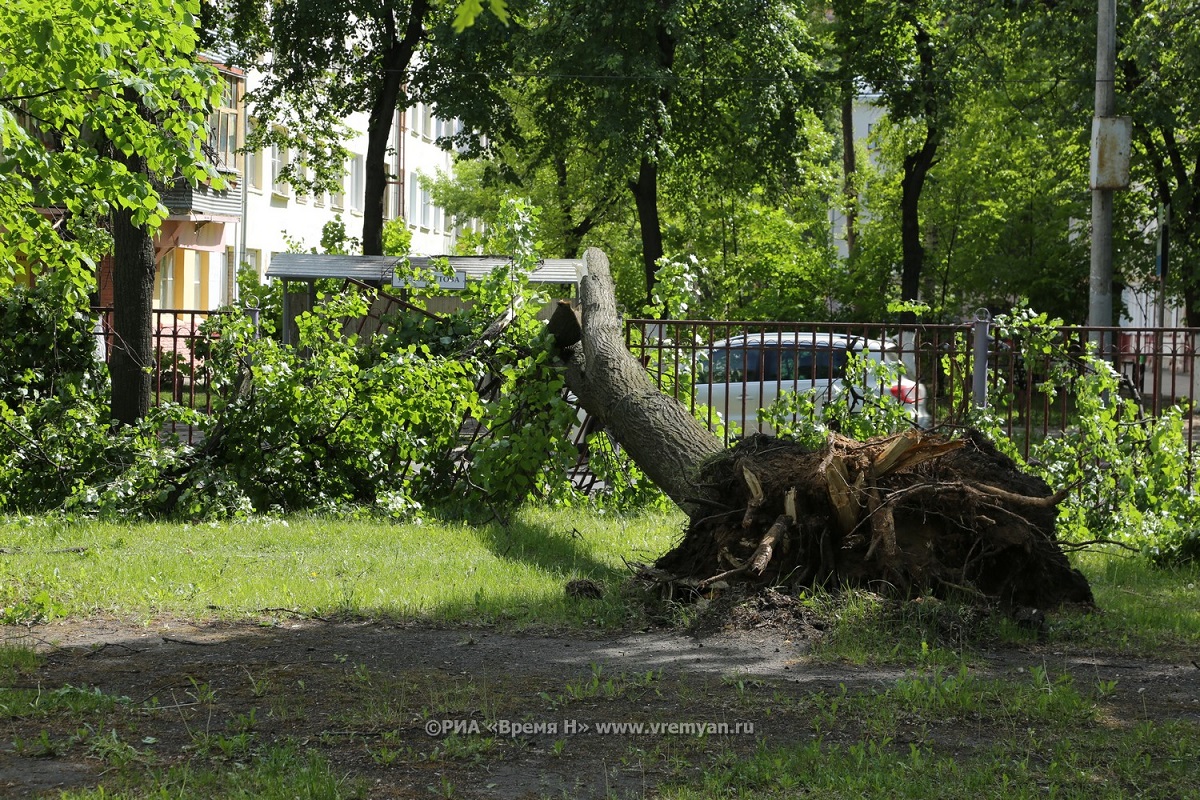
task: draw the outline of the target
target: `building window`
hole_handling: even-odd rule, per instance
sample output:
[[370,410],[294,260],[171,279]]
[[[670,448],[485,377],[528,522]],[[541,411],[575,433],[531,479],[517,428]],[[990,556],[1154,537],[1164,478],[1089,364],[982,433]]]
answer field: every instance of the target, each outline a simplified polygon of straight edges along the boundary
[[163,309],[172,309],[176,307],[175,300],[175,249],[170,249],[161,257],[159,264],[159,307]]
[[423,228],[432,228],[434,224],[434,208],[431,193],[428,189],[421,188],[421,224]]
[[[298,153],[295,170],[298,174],[298,178],[302,181],[305,181],[311,177],[311,171],[307,164],[307,157],[302,153]],[[309,198],[308,189],[303,185],[296,187],[296,200],[300,203],[307,203]]]
[[344,208],[344,196],[345,174],[343,174],[337,178],[335,189],[330,193],[330,203],[333,208],[339,210]]
[[[246,179],[248,183],[248,188],[255,191],[261,191],[263,179],[263,160],[261,151],[252,151],[244,154],[246,169]],[[255,126],[252,120],[249,124],[252,131]]]
[[221,74],[222,90],[218,104],[208,116],[208,143],[214,152],[218,168],[227,171],[237,171],[240,166],[238,157],[240,118],[238,102],[240,79],[231,75]]
[[208,294],[209,253],[202,251],[197,254],[193,287],[192,301],[190,307],[194,309],[207,310]]
[[282,176],[289,163],[289,156],[288,149],[278,143],[271,143],[271,176],[272,192],[277,195],[285,197],[289,195],[289,187]]
[[416,227],[418,223],[419,219],[418,211],[419,207],[419,188],[416,173],[411,171],[408,175],[408,187],[409,191],[408,204],[406,211],[406,220],[411,227]]
[[365,164],[363,155],[355,155],[351,157],[350,174],[350,207],[352,212],[362,213],[365,206]]

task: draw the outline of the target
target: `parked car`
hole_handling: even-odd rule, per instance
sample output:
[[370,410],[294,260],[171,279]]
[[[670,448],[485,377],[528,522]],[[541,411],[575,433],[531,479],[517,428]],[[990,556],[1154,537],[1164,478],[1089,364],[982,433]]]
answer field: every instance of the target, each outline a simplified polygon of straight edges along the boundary
[[[773,434],[772,426],[758,421],[757,410],[772,404],[783,391],[812,392],[817,415],[827,403],[849,390],[851,411],[873,398],[902,403],[916,426],[929,427],[932,421],[926,407],[926,388],[901,374],[888,386],[880,386],[877,371],[891,376],[903,371],[895,342],[868,339],[844,334],[799,332],[754,334],[735,337],[716,342],[696,381],[696,401],[709,406],[743,434],[758,432]],[[864,386],[847,386],[846,371],[851,355],[864,352],[870,360],[889,366],[887,370],[869,370]]]

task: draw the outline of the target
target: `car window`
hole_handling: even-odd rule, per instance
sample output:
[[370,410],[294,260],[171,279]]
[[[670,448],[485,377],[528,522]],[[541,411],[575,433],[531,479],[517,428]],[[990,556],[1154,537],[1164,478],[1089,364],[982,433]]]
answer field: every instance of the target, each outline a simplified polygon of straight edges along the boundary
[[734,346],[714,350],[711,363],[699,379],[703,383],[738,383],[750,380],[755,381],[759,380],[761,350],[756,346]]
[[838,379],[845,376],[847,360],[846,349],[819,345],[814,346],[802,344],[793,349],[783,349],[779,356],[780,370],[780,379],[802,381]]
[[773,345],[765,348],[752,344],[720,348],[713,351],[711,363],[701,369],[698,380],[703,383],[725,383],[826,380],[844,378],[848,358],[845,348],[800,343],[792,347]]

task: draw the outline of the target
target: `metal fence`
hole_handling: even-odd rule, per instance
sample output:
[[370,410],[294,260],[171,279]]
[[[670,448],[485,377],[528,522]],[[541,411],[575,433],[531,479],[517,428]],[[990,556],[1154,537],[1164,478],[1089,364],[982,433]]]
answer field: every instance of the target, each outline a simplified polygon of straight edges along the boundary
[[[911,326],[845,323],[670,321],[635,319],[626,322],[626,342],[668,392],[687,399],[695,410],[697,393],[686,391],[698,379],[708,387],[724,383],[738,383],[738,391],[712,392],[721,402],[708,412],[710,421],[744,418],[753,421],[758,401],[807,377],[799,366],[805,354],[815,355],[821,347],[850,344],[857,349],[866,341],[886,342],[902,364],[905,377],[917,383],[928,427],[961,425],[971,407],[986,405],[1001,419],[1009,436],[1028,454],[1030,445],[1047,437],[1065,435],[1077,424],[1073,379],[1089,369],[1082,358],[1092,341],[1102,346],[1121,377],[1121,394],[1134,400],[1141,416],[1157,416],[1171,406],[1182,405],[1189,419],[1199,393],[1197,346],[1200,328],[1095,328],[1072,326],[1054,329],[1054,346],[1047,350],[1031,342],[1006,337],[985,317],[965,324]],[[758,363],[736,357],[738,351],[771,353]],[[1186,432],[1189,447],[1196,449],[1196,434],[1189,421]],[[731,362],[750,369],[735,375]],[[873,389],[882,395],[890,388],[880,385]],[[794,354],[789,375],[788,347]],[[906,390],[895,386],[892,395]]]
[[[1113,365],[1122,377],[1121,393],[1134,400],[1142,416],[1158,416],[1171,406],[1182,405],[1189,419],[1185,430],[1189,447],[1196,450],[1198,437],[1191,420],[1200,389],[1198,349],[1200,328],[1094,328],[1073,326],[1056,329],[1055,347],[1047,353],[1025,341],[1002,337],[989,319],[960,324],[911,326],[848,323],[673,321],[633,319],[626,321],[626,343],[666,391],[696,406],[694,387],[697,376],[710,383],[735,382],[782,389],[793,380],[782,368],[772,373],[764,361],[753,375],[733,374],[726,360],[723,374],[707,374],[730,338],[741,337],[742,349],[771,342],[804,340],[807,345],[792,345],[797,354],[824,341],[886,341],[902,363],[905,377],[918,384],[929,427],[959,425],[972,405],[986,404],[1002,421],[1009,436],[1027,453],[1031,444],[1050,436],[1065,435],[1077,424],[1072,378],[1086,368],[1081,358],[1091,342],[1104,342]],[[171,401],[208,413],[213,407],[212,375],[197,344],[210,336],[201,327],[205,320],[222,312],[195,310],[158,310],[154,311],[152,406]],[[120,345],[112,330],[112,308],[97,308],[98,337],[107,358]],[[711,408],[710,415],[753,417],[754,408],[733,409],[728,392],[721,407]],[[889,387],[878,386],[875,390],[884,395]]]
[[[159,407],[169,401],[210,414],[214,401],[211,370],[206,363],[200,343],[211,340],[212,335],[202,330],[203,323],[209,318],[230,312],[178,309],[153,310],[152,346],[153,352],[151,398],[151,407]],[[98,320],[97,330],[98,346],[106,363],[122,344],[113,329],[111,307],[92,308]],[[188,425],[175,431],[186,441],[193,442],[199,434]]]

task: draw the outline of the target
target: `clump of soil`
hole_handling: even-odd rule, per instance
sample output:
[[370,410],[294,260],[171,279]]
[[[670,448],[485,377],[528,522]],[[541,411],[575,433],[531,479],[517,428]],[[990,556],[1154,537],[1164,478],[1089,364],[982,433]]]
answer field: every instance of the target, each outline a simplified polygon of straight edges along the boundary
[[848,585],[899,598],[954,595],[1009,607],[1053,608],[1065,603],[1092,604],[1093,597],[1085,577],[1070,566],[1055,537],[1056,507],[1066,492],[1055,493],[1042,480],[1024,473],[977,431],[958,438],[914,432],[862,442],[834,435],[825,447],[814,451],[792,441],[755,434],[706,464],[697,480],[713,513],[693,515],[682,543],[656,561],[653,573],[659,581],[705,594],[744,580],[761,587],[784,586],[793,590]]

